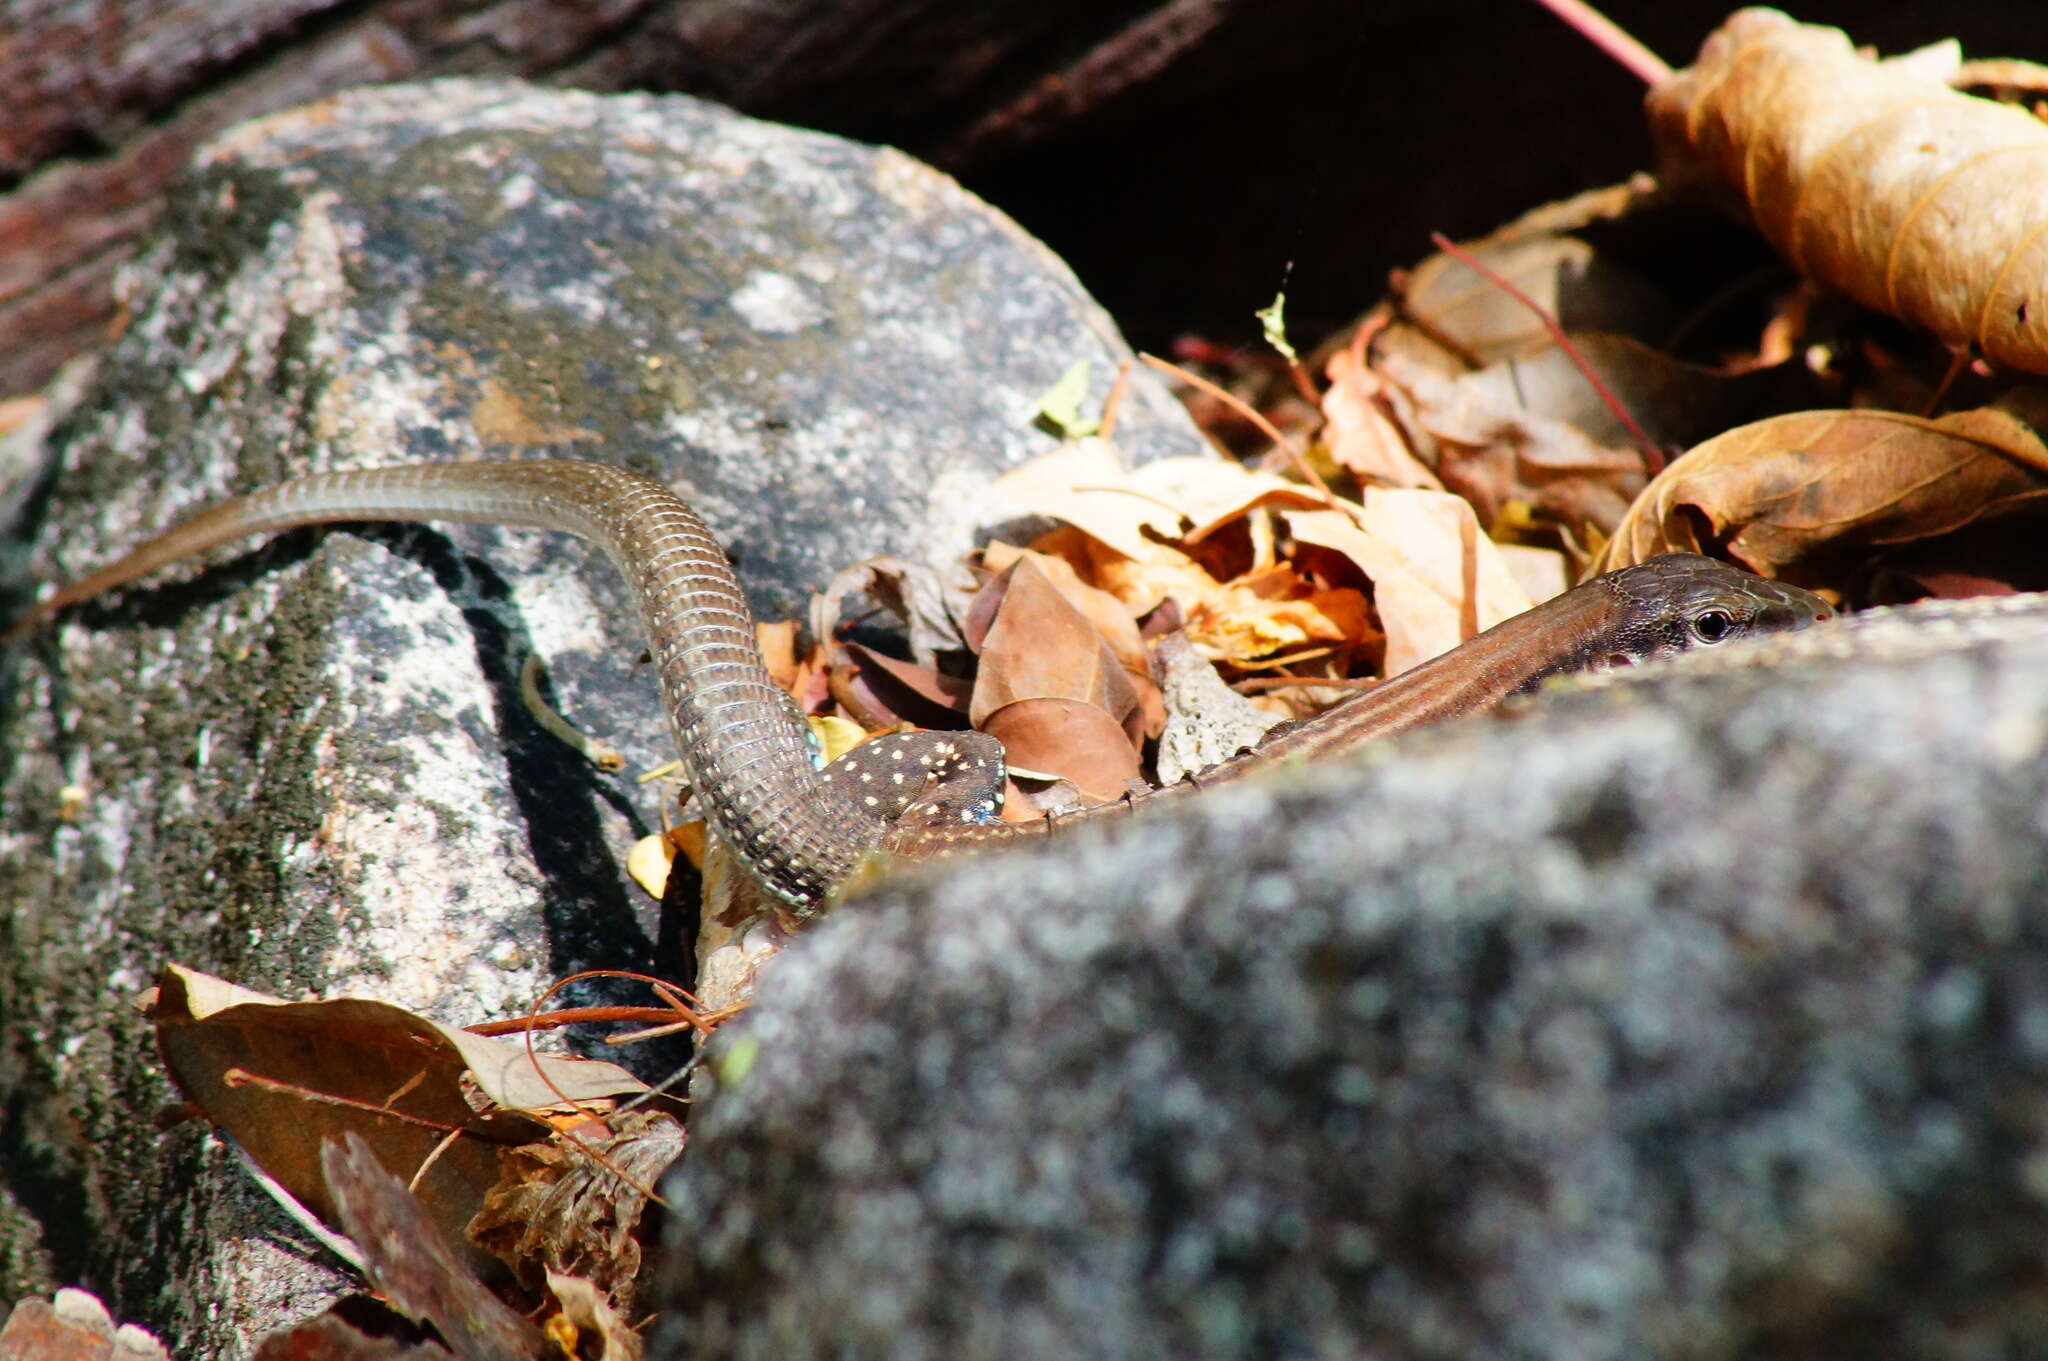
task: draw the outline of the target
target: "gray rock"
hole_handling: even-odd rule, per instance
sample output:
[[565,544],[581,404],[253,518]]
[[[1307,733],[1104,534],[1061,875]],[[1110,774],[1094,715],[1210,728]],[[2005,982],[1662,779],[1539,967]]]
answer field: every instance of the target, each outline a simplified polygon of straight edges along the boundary
[[[83,392],[51,415],[52,480],[31,499],[41,579],[74,575],[210,499],[317,467],[542,454],[621,461],[685,486],[737,553],[757,606],[787,615],[844,563],[878,552],[941,558],[963,543],[993,475],[1054,442],[1030,425],[1037,399],[1076,359],[1091,358],[1099,398],[1126,352],[1102,314],[1051,255],[943,176],[892,152],[752,122],[687,98],[600,98],[508,84],[454,82],[360,91],[243,127],[206,152],[128,278],[127,327]],[[190,1128],[160,1140],[149,1121],[167,1095],[131,999],[174,959],[276,991],[364,992],[456,1022],[523,1009],[550,980],[583,966],[673,967],[687,944],[620,871],[624,848],[659,823],[663,791],[630,778],[673,755],[619,581],[578,544],[520,532],[423,529],[294,534],[213,569],[98,604],[0,666],[0,1243],[0,1298],[49,1283],[88,1282],[191,1358],[233,1355],[330,1285],[276,1218],[253,1212],[215,1144]],[[537,727],[516,698],[519,661],[536,648],[549,659],[559,708],[626,751],[626,777],[599,776]],[[1200,451],[1178,408],[1141,372],[1118,426],[1128,454]]]
[[1732,655],[1536,696],[1513,721],[1471,720],[1408,736],[1353,761],[1233,789],[961,875],[900,880],[844,912],[766,973],[757,1009],[713,1046],[715,1069],[735,1076],[698,1112],[689,1155],[666,1186],[676,1209],[662,1358],[1501,1358],[2040,1357],[2048,1327],[2048,937],[2048,601],[1925,610],[1772,642],[1761,670]]

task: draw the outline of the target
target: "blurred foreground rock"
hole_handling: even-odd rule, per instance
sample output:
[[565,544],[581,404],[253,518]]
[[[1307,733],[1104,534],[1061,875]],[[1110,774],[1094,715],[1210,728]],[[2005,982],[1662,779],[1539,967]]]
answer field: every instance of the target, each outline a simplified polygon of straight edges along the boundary
[[688,1157],[669,1181],[676,1260],[657,1355],[669,1358],[1427,1358],[2014,1357],[2039,1355],[2048,1324],[2048,780],[2048,607],[2022,598],[1817,629],[1773,645],[1770,669],[1740,669],[1738,655],[1537,698],[1515,721],[1467,721],[1391,743],[1363,759],[1176,805],[1166,814],[946,879],[904,880],[837,919],[766,975],[758,1009],[711,1050],[734,1081],[699,1112]]
[[[757,607],[786,616],[843,565],[878,552],[941,561],[967,542],[994,474],[1054,443],[1031,425],[1038,397],[1077,359],[1091,359],[1098,402],[1127,352],[1105,318],[1051,254],[943,176],[898,154],[753,122],[687,98],[600,98],[503,83],[449,83],[358,92],[241,128],[206,152],[130,276],[127,329],[49,428],[50,479],[28,499],[38,579],[73,576],[209,500],[318,467],[544,455],[624,462],[683,488],[735,552]],[[626,846],[659,825],[664,789],[633,778],[674,755],[621,584],[601,559],[558,537],[468,528],[300,533],[87,609],[0,662],[0,1301],[78,1283],[164,1335],[181,1359],[241,1355],[264,1330],[315,1310],[333,1277],[196,1128],[160,1137],[150,1122],[168,1096],[132,998],[171,960],[280,993],[355,991],[459,1023],[523,1010],[549,981],[583,967],[664,968],[685,957],[684,925],[660,916],[620,868]],[[516,692],[520,664],[536,649],[548,660],[556,705],[628,755],[624,775],[602,775],[537,726]],[[1199,453],[1205,446],[1159,385],[1137,375],[1118,428],[1126,454]]]

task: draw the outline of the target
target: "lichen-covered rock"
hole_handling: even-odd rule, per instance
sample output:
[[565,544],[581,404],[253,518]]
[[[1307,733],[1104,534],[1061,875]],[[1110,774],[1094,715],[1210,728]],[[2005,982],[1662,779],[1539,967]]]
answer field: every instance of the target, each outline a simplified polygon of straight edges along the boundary
[[733,1079],[698,1110],[689,1155],[668,1180],[674,1262],[658,1356],[675,1359],[1438,1358],[1604,1361],[1655,1357],[1972,1358],[2040,1355],[2048,1264],[2048,604],[2040,598],[1821,627],[1753,651],[1536,698],[1515,722],[1464,721],[1390,743],[1358,760],[1233,789],[954,877],[899,881],[836,918],[767,976],[755,1011],[712,1045],[712,1069]]
[[[210,499],[318,467],[543,454],[624,462],[682,487],[734,549],[756,605],[785,616],[842,565],[878,551],[939,558],[964,544],[992,476],[1053,442],[1031,425],[1037,399],[1076,359],[1092,359],[1098,400],[1126,352],[1104,317],[1052,256],[948,179],[895,153],[750,121],[688,98],[600,98],[509,84],[457,82],[359,91],[240,128],[206,152],[129,276],[126,330],[50,429],[51,481],[30,501],[38,577],[72,576]],[[519,531],[417,529],[295,534],[208,571],[85,610],[0,666],[0,1267],[0,1295],[83,1282],[166,1335],[180,1357],[231,1356],[323,1284],[319,1273],[254,1231],[284,1222],[254,1214],[218,1147],[190,1127],[161,1139],[150,1123],[167,1094],[131,999],[172,959],[280,993],[353,990],[459,1022],[524,1008],[550,979],[589,965],[649,968],[688,950],[620,870],[625,846],[658,824],[662,791],[630,777],[673,756],[621,583],[582,546]],[[559,706],[626,751],[626,777],[599,775],[538,727],[517,696],[519,662],[533,649],[547,657]],[[1139,380],[1118,424],[1127,455],[1200,452],[1198,436],[1156,384]]]

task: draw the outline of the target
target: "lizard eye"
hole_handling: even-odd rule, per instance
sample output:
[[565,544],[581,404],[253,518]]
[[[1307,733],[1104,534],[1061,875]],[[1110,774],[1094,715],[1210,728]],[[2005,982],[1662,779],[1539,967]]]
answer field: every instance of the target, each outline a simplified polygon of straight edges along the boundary
[[1691,620],[1691,628],[1696,638],[1703,644],[1715,644],[1729,637],[1736,630],[1736,619],[1727,610],[1713,609],[1704,611]]

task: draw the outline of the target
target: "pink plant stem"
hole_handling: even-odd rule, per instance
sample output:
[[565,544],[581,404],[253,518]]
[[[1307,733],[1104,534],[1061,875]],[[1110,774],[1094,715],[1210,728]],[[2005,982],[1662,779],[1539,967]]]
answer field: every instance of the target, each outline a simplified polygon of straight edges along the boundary
[[1581,0],[1535,0],[1652,88],[1661,83],[1673,73],[1668,65],[1631,35]]

